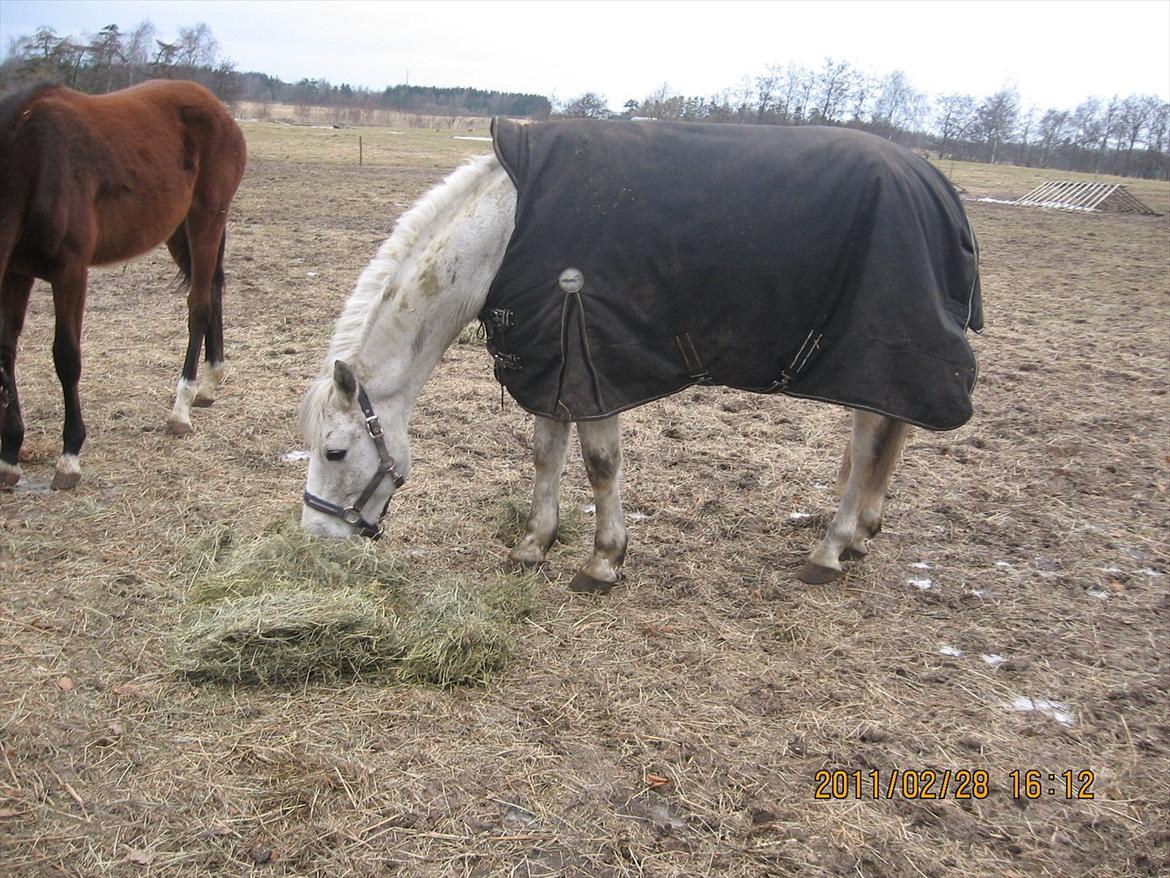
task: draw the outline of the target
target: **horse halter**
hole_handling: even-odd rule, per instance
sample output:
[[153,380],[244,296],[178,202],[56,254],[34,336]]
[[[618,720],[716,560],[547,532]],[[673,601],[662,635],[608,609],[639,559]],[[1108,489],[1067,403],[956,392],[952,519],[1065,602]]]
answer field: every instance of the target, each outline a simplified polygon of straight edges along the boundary
[[361,511],[387,476],[392,478],[395,489],[401,488],[406,478],[398,472],[396,462],[388,451],[379,419],[374,412],[364,387],[359,383],[357,389],[357,400],[363,414],[367,431],[374,443],[380,460],[378,468],[354,503],[345,507],[330,502],[305,491],[303,495],[304,504],[314,510],[339,519],[356,528],[361,535],[376,540],[382,536],[380,522],[387,512],[393,493],[387,500],[376,522],[371,523],[364,518]]

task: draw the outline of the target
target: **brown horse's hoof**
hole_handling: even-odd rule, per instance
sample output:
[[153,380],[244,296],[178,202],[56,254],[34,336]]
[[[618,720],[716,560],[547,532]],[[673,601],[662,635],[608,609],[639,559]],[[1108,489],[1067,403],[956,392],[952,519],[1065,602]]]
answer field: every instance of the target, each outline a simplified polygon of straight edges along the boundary
[[837,580],[843,575],[843,571],[827,567],[811,562],[806,562],[796,577],[804,583],[812,585],[824,584]]
[[843,552],[841,556],[841,561],[858,561],[864,559],[868,554],[868,549],[859,549],[849,545]]
[[20,469],[5,465],[0,468],[0,489],[13,489],[18,483],[22,475]]
[[188,422],[180,421],[173,418],[168,418],[166,425],[166,432],[172,436],[181,437],[191,436],[194,432],[194,427]]
[[584,594],[608,594],[615,583],[602,581],[594,578],[580,571],[573,578],[569,587],[572,592]]
[[68,472],[56,471],[49,487],[53,490],[71,490],[80,482],[81,476],[79,472]]
[[217,398],[198,394],[193,398],[191,405],[197,408],[207,408],[212,406],[215,402]]

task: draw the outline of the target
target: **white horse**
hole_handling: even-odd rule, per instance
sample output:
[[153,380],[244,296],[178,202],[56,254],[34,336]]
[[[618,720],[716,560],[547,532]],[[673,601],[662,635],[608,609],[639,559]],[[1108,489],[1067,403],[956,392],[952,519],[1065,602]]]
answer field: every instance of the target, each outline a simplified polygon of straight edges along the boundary
[[[495,155],[471,159],[406,213],[360,277],[339,318],[322,371],[307,393],[301,408],[302,432],[311,449],[301,525],[311,533],[326,536],[380,535],[378,523],[395,491],[410,473],[409,422],[417,396],[443,354],[462,329],[480,313],[514,228],[516,190]],[[828,531],[797,576],[807,583],[829,582],[842,574],[841,561],[866,555],[869,539],[880,531],[885,491],[906,436],[906,425],[889,417],[857,410],[837,483],[841,502]],[[573,591],[607,592],[620,577],[627,543],[620,493],[622,473],[619,420],[617,416],[577,424],[585,467],[594,493],[597,525],[592,556],[573,578]],[[534,430],[535,487],[532,507],[524,534],[508,556],[515,566],[539,566],[555,539],[558,526],[560,480],[570,436],[570,423],[536,416]]]

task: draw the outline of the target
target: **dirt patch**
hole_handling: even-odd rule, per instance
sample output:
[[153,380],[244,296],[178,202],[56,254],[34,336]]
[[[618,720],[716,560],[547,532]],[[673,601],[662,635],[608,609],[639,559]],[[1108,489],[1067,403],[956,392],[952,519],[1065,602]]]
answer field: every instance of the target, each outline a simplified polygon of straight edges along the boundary
[[[350,287],[401,211],[464,156],[488,146],[429,131],[368,136],[362,168],[345,132],[248,124],[252,159],[228,233],[226,331],[231,380],[213,409],[196,411],[194,437],[175,441],[162,431],[182,353],[185,309],[162,250],[123,269],[94,272],[85,330],[82,393],[90,433],[77,492],[0,494],[0,863],[18,875],[209,875],[253,870],[282,875],[1162,875],[1167,868],[1170,771],[1168,486],[1169,470],[1167,219],[1081,215],[968,203],[982,247],[988,331],[974,342],[982,367],[975,420],[952,434],[913,433],[872,555],[832,586],[802,586],[792,576],[826,522],[848,414],[817,404],[701,388],[644,407],[624,417],[630,550],[625,581],[603,600],[571,596],[566,583],[588,554],[593,519],[582,464],[570,462],[563,503],[577,511],[582,537],[554,547],[537,603],[502,678],[489,687],[453,691],[372,681],[240,689],[194,685],[167,673],[164,648],[187,594],[191,544],[211,526],[225,524],[245,540],[296,509],[304,481],[295,414]],[[504,559],[498,510],[524,501],[531,486],[531,423],[500,395],[481,347],[455,345],[422,395],[412,425],[414,472],[388,523],[385,545],[436,578],[476,576]],[[58,451],[62,405],[51,363],[51,301],[38,285],[20,355],[29,477],[46,476]],[[950,169],[972,197],[1028,190],[1014,170],[965,165]],[[861,795],[818,801],[819,771],[861,776]],[[894,773],[923,784],[929,770],[952,784],[941,798],[907,798]],[[1038,799],[1012,796],[1015,770],[1042,772]],[[986,772],[986,796],[957,797],[961,772]],[[1139,193],[1163,210],[1170,186]]]

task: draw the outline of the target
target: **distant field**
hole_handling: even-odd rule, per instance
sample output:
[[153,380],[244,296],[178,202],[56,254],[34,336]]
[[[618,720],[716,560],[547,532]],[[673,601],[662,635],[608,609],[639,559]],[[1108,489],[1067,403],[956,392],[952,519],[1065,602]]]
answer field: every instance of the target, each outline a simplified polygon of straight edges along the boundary
[[[25,492],[0,494],[0,873],[24,876],[601,876],[1129,878],[1164,875],[1170,867],[1170,648],[1170,444],[1170,228],[1167,218],[1073,214],[977,202],[978,197],[1015,198],[1060,172],[940,162],[961,187],[982,249],[987,331],[972,341],[982,367],[974,420],[954,433],[913,432],[871,555],[830,586],[802,586],[793,575],[828,521],[849,415],[836,407],[699,387],[624,415],[630,548],[624,580],[603,600],[570,595],[566,584],[589,553],[593,515],[582,464],[571,453],[563,500],[581,534],[555,546],[515,655],[491,686],[448,690],[374,680],[261,687],[198,686],[169,674],[164,653],[194,578],[193,545],[225,523],[243,544],[298,512],[305,473],[295,415],[351,287],[400,214],[466,157],[489,151],[484,127],[335,129],[245,121],[251,163],[228,227],[226,337],[230,379],[215,407],[195,412],[195,436],[177,441],[163,432],[185,341],[185,306],[164,251],[91,275],[82,395],[89,427],[81,484],[74,493],[42,493],[59,449],[62,405],[50,354],[53,312],[47,287],[36,287],[18,365],[27,425]],[[530,420],[501,395],[482,346],[454,345],[421,396],[412,425],[414,472],[392,509],[378,552],[404,561],[415,581],[480,578],[503,562],[499,515],[526,506],[532,481]],[[1170,184],[1123,181],[1154,209],[1170,213]],[[844,798],[817,799],[818,771],[847,772]],[[1012,771],[1041,771],[1037,796],[1013,795]],[[960,772],[986,772],[987,785],[958,790]]]
[[437,130],[463,130],[474,127],[486,127],[490,120],[486,117],[458,115],[435,115],[399,112],[390,110],[371,110],[351,108],[303,106],[284,104],[266,104],[254,102],[241,102],[237,107],[236,115],[243,119],[254,119],[262,121],[294,122],[299,124],[322,125],[341,124],[355,126],[418,128]]

